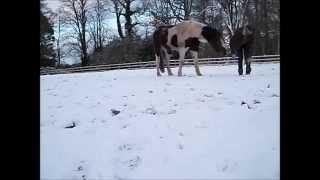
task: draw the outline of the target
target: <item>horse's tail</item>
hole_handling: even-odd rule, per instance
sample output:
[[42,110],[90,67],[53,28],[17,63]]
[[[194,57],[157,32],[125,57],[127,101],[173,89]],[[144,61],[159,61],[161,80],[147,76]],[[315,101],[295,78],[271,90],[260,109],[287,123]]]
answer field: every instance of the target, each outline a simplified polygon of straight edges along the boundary
[[163,74],[164,72],[164,66],[163,53],[161,51],[161,41],[160,37],[161,33],[161,29],[158,29],[154,32],[153,37],[153,41],[154,49],[156,56],[160,57],[159,58],[160,63],[159,61],[159,64],[160,70]]

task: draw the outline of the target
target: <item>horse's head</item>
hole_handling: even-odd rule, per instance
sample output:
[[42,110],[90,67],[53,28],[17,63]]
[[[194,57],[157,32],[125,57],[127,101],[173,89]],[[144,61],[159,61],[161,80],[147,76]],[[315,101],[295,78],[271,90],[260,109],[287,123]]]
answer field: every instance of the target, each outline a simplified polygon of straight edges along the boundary
[[208,42],[217,52],[220,56],[224,56],[226,55],[226,51],[225,46],[223,34],[222,32],[208,26],[204,26],[202,30],[202,35]]

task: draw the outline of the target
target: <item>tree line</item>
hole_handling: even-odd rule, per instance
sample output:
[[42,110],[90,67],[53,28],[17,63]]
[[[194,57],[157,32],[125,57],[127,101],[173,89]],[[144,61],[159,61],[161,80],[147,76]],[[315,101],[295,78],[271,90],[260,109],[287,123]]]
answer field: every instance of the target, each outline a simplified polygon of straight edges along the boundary
[[[62,60],[70,57],[79,59],[78,66],[144,61],[152,61],[154,58],[152,42],[152,33],[157,26],[164,24],[176,24],[184,20],[192,19],[207,24],[224,32],[226,45],[236,29],[246,24],[249,24],[256,28],[254,55],[267,54],[278,54],[280,50],[280,0],[60,0],[61,5],[56,12],[51,12],[46,6],[43,0],[40,0],[41,5],[40,14],[40,65],[45,66],[66,67],[62,64]],[[214,57],[215,53],[209,46],[203,45],[199,55],[201,57]],[[112,26],[108,20],[114,19],[115,23]]]

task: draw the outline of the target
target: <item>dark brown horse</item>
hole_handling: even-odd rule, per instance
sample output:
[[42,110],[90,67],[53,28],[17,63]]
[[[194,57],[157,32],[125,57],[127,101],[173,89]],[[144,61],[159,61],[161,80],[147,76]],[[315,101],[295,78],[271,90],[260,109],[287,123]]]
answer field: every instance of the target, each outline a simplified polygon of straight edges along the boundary
[[198,22],[189,20],[190,21],[184,21],[176,25],[161,26],[157,28],[153,35],[153,40],[156,59],[157,76],[160,76],[160,71],[164,73],[164,63],[167,67],[168,75],[172,75],[170,67],[170,59],[174,51],[179,52],[179,65],[178,76],[182,76],[182,66],[184,62],[185,55],[189,50],[194,58],[195,71],[197,75],[201,76],[198,64],[198,54],[200,42],[209,43],[219,54],[223,56],[227,53],[224,47],[224,43],[222,33],[217,30],[206,25]]
[[251,26],[247,25],[243,27],[236,30],[234,34],[230,40],[230,44],[231,52],[233,56],[235,55],[239,58],[238,61],[238,71],[239,75],[243,75],[243,58],[245,59],[246,69],[246,74],[250,74],[251,72],[251,60],[253,52],[254,37],[255,29]]

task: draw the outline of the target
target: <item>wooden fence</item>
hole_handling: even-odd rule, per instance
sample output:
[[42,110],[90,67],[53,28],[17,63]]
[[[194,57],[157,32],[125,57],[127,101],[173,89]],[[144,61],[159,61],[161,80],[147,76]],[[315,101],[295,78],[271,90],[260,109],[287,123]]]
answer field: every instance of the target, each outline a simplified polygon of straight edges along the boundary
[[[61,68],[40,68],[40,75],[61,74],[73,73],[86,72],[105,71],[109,70],[126,69],[140,69],[155,68],[155,61],[149,61],[145,62],[140,62],[128,63],[116,64],[100,65],[92,66],[78,67],[59,69]],[[237,62],[237,58],[229,57],[223,57],[219,58],[200,58],[199,60],[199,64],[202,65],[223,65],[236,64]],[[253,56],[252,59],[252,63],[265,63],[280,62],[280,55],[263,55],[261,56]],[[193,65],[193,59],[185,59],[184,65],[186,66]],[[178,60],[170,60],[170,63],[171,67],[175,67],[179,64]]]

